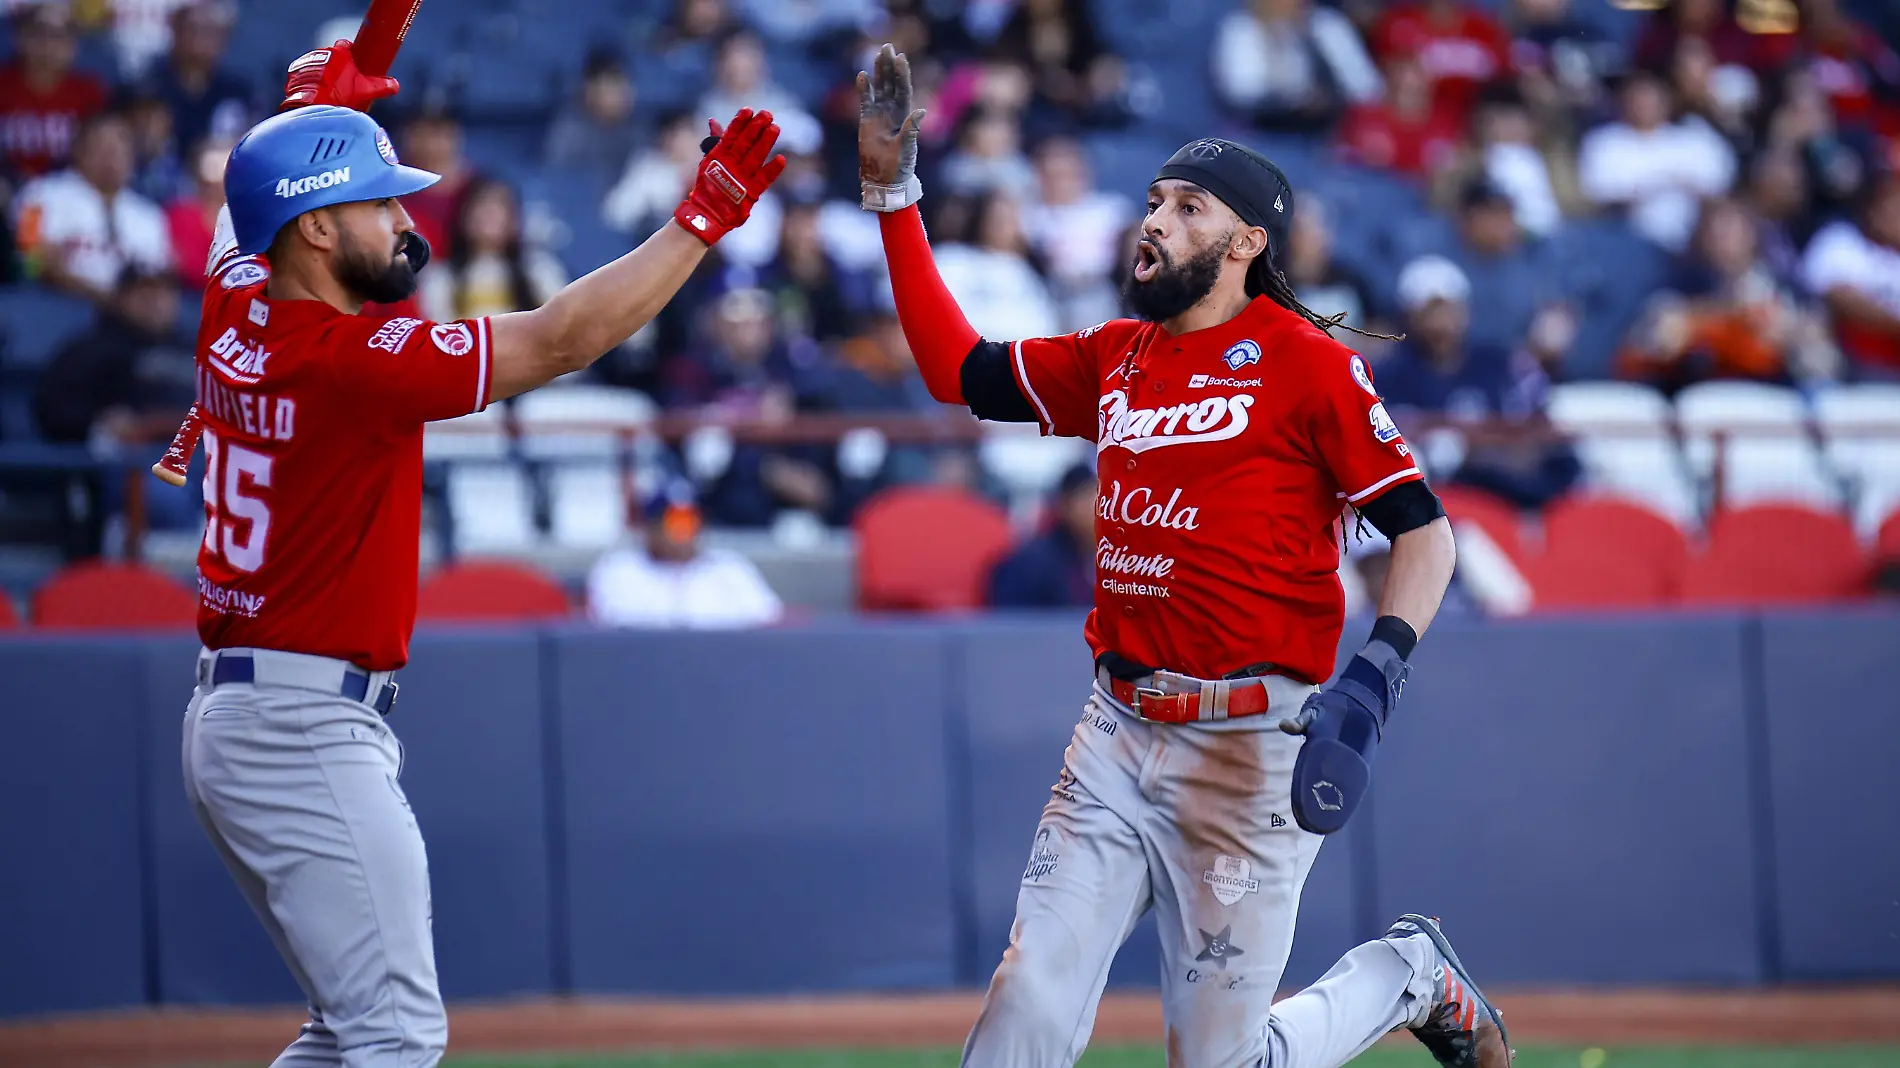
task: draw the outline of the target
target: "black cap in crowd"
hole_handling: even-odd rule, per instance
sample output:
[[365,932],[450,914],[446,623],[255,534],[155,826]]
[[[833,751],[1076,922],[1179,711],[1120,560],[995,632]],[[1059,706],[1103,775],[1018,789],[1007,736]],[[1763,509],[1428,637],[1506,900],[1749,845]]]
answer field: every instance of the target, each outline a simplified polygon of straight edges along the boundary
[[1271,257],[1277,264],[1284,256],[1294,208],[1294,194],[1284,173],[1261,154],[1235,142],[1219,138],[1207,138],[1184,145],[1162,166],[1155,179],[1178,179],[1200,185],[1227,205],[1248,225],[1264,227],[1269,232]]

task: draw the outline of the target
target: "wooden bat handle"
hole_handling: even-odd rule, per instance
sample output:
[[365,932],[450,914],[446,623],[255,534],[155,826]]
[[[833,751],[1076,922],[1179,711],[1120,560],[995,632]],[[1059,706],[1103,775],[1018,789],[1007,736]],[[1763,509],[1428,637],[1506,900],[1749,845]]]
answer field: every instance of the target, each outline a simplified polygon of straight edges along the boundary
[[364,17],[356,36],[353,49],[358,68],[365,74],[378,76],[387,75],[423,0],[374,0]]
[[153,474],[161,480],[175,487],[182,487],[187,480],[187,474],[191,459],[203,429],[200,413],[195,403],[187,413],[164,456],[152,468]]

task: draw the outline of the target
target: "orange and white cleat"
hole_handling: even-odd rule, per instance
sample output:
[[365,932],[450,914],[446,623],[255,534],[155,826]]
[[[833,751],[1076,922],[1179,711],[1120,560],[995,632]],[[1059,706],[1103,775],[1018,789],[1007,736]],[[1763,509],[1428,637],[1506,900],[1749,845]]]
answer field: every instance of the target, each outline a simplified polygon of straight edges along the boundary
[[1448,1068],[1509,1068],[1514,1057],[1500,1012],[1485,998],[1465,969],[1436,920],[1415,913],[1402,916],[1382,937],[1393,940],[1425,936],[1435,948],[1433,1003],[1424,1023],[1410,1029],[1441,1066]]

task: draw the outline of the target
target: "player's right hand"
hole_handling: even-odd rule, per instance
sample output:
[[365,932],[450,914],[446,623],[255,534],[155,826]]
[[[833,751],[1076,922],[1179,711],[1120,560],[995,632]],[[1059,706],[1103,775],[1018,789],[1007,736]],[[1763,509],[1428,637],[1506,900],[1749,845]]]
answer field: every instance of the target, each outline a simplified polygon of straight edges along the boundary
[[911,74],[907,58],[887,43],[879,50],[871,72],[860,72],[856,80],[860,99],[859,150],[863,208],[889,213],[916,203],[922,192],[916,176],[919,127],[926,113],[922,109],[913,110]]
[[334,105],[365,112],[375,100],[396,94],[401,87],[394,77],[366,75],[357,66],[351,41],[339,39],[329,48],[315,49],[298,58],[289,68],[281,111],[312,105]]
[[709,245],[744,223],[760,197],[786,168],[785,156],[773,154],[780,132],[769,111],[740,110],[724,129],[709,119],[710,139],[687,198],[677,207],[673,217],[680,227]]

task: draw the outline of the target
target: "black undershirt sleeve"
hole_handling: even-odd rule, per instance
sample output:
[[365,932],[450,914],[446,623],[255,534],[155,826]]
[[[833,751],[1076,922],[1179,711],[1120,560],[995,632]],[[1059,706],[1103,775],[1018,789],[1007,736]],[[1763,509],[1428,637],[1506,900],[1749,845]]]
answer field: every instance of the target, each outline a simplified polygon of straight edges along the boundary
[[1038,422],[1037,417],[1029,401],[1022,393],[1013,374],[1008,345],[980,339],[963,360],[960,370],[960,388],[970,410],[979,419],[1002,422]]
[[1389,539],[1395,539],[1402,534],[1427,525],[1446,514],[1438,497],[1422,479],[1398,485],[1358,508],[1362,516]]

